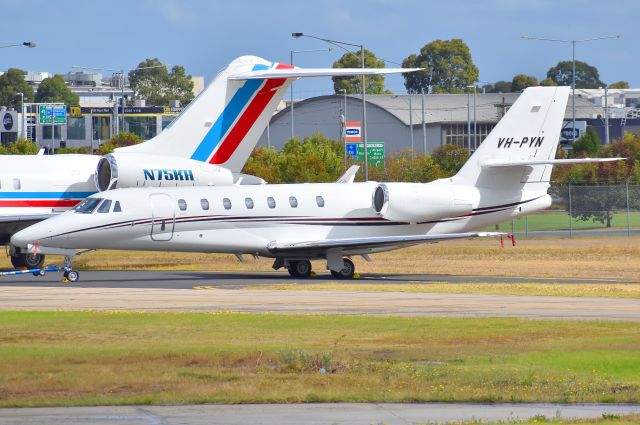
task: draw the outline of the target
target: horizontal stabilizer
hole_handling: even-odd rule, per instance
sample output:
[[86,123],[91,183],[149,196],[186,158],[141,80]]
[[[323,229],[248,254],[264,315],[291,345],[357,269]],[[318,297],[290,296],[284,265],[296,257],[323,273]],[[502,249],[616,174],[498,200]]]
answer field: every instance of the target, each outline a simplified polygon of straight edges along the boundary
[[482,168],[505,167],[518,167],[542,165],[559,165],[574,164],[595,163],[612,162],[627,159],[625,158],[615,157],[617,158],[587,158],[565,159],[532,160],[518,160],[514,161],[502,160],[488,160],[482,164]]
[[300,68],[282,69],[269,68],[269,69],[246,72],[228,76],[230,80],[272,79],[289,78],[314,77],[335,76],[372,75],[379,75],[405,73],[418,71],[422,68],[312,68],[304,69]]
[[335,182],[338,183],[353,183],[353,182],[358,171],[360,167],[359,165],[353,165]]
[[370,248],[398,247],[405,246],[456,239],[465,239],[481,237],[493,237],[508,236],[508,233],[500,232],[474,232],[472,233],[436,234],[424,235],[390,236],[383,236],[356,238],[330,239],[313,241],[278,243],[277,241],[273,241],[268,244],[267,249],[273,253],[284,253],[299,254],[307,252],[323,252],[330,249],[340,249],[344,250]]

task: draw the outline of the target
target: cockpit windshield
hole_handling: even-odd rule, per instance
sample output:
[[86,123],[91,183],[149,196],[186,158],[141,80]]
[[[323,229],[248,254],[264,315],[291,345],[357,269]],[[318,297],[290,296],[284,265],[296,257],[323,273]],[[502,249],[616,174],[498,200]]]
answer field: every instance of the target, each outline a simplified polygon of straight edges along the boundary
[[79,213],[82,213],[89,214],[93,212],[97,206],[102,200],[102,198],[87,198],[77,205],[73,210]]

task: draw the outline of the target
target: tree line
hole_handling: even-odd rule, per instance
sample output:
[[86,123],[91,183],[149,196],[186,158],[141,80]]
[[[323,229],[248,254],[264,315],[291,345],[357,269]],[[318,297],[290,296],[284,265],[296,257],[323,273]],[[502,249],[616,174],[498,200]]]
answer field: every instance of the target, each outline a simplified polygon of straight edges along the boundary
[[[498,81],[492,84],[478,85],[479,69],[473,62],[471,53],[467,44],[462,39],[441,40],[437,39],[423,46],[418,53],[411,54],[402,61],[402,68],[424,68],[418,72],[403,74],[407,93],[466,93],[470,86],[476,86],[476,90],[492,93],[507,92],[518,92],[528,87],[540,85],[545,86],[570,86],[572,82],[572,61],[562,61],[548,70],[545,78],[539,81],[536,77],[524,74],[517,74],[509,81]],[[600,78],[597,68],[581,61],[576,61],[576,88],[593,89],[608,86]],[[333,77],[335,93],[359,94],[362,90],[361,77]],[[366,78],[366,92],[372,94],[389,94],[384,88],[384,75],[379,75]],[[360,53],[348,52],[332,65],[337,68],[361,67]],[[365,49],[364,54],[366,67],[385,68],[385,62],[377,58],[373,52]],[[609,88],[629,88],[627,81],[619,81],[608,85]]]
[[[130,86],[136,99],[145,99],[148,105],[164,106],[168,104],[170,100],[179,100],[182,105],[188,104],[193,98],[193,82],[183,66],[175,65],[170,70],[156,58],[141,61],[137,67],[128,73]],[[62,75],[56,75],[43,79],[35,92],[32,87],[25,79],[26,72],[17,68],[10,68],[4,74],[0,75],[0,106],[6,106],[10,109],[20,110],[22,100],[19,93],[23,93],[24,103],[63,103],[69,106],[79,106],[79,97],[70,89]]]

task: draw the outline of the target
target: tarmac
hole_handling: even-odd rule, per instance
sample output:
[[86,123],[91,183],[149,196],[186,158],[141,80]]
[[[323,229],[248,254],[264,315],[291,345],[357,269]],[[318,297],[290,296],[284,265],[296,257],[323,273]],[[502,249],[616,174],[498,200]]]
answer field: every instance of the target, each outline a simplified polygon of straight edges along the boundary
[[[304,286],[333,280],[326,278],[295,280],[282,273],[223,273],[132,271],[81,271],[81,280],[74,283],[60,283],[60,274],[50,273],[43,277],[21,276],[0,279],[0,310],[118,310],[215,312],[228,311],[258,313],[422,316],[483,317],[515,317],[545,319],[572,319],[640,321],[640,299],[577,297],[493,295],[342,290],[337,291],[305,289]],[[584,279],[550,280],[546,279],[419,275],[389,276],[372,275],[352,282],[402,283],[456,281],[468,282],[473,278],[476,282],[517,281],[572,284],[603,281]],[[261,284],[294,283],[302,286],[294,290],[261,289]],[[612,283],[638,283],[630,280],[612,279]]]
[[180,424],[201,425],[248,425],[263,424],[296,425],[303,424],[312,425],[339,424],[362,425],[380,424],[397,425],[439,423],[476,420],[483,421],[504,421],[524,420],[536,416],[544,416],[548,419],[561,418],[602,418],[602,414],[619,415],[640,413],[640,405],[592,404],[480,404],[458,403],[420,403],[406,404],[384,403],[337,403],[317,404],[304,404],[224,405],[149,406],[106,406],[92,407],[0,409],[0,425],[92,425],[97,424],[120,425],[176,425]]

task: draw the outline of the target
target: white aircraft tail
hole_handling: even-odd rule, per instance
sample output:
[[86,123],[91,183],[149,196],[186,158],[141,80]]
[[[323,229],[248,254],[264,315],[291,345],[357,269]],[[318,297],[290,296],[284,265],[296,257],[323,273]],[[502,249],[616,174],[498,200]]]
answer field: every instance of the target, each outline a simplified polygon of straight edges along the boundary
[[524,91],[460,170],[452,179],[452,183],[502,190],[540,190],[546,192],[554,163],[558,163],[555,157],[569,94],[569,87],[530,87]]
[[314,77],[340,75],[369,75],[412,72],[417,69],[300,69],[289,65],[270,62],[255,56],[243,56],[236,59],[223,69],[207,87],[167,128],[154,138],[142,144],[117,149],[116,152],[132,152],[174,156],[196,160],[222,166],[234,172],[240,171],[260,138],[278,104],[284,96],[289,84],[296,79],[303,77]]
[[220,72],[201,94],[194,99],[182,113],[163,131],[151,140],[138,145],[118,149],[119,152],[145,152],[156,155],[168,155],[197,160],[223,166],[234,172],[240,171],[265,128],[268,120],[285,93],[288,83],[287,79],[230,80],[230,77],[243,73],[272,68],[292,68],[288,65],[275,64],[254,56],[244,56],[235,60]]

